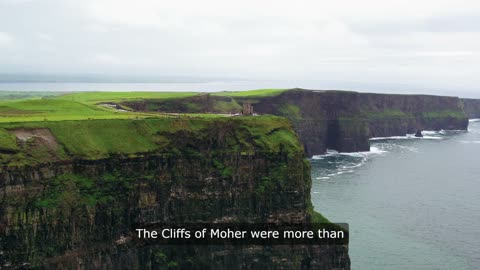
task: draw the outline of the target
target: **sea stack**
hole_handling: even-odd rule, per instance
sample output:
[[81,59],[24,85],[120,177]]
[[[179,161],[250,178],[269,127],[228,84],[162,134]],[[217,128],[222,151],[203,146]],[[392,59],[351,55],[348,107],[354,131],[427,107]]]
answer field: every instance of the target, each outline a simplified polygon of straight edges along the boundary
[[422,130],[417,130],[414,136],[417,137],[423,137],[423,135],[421,131]]

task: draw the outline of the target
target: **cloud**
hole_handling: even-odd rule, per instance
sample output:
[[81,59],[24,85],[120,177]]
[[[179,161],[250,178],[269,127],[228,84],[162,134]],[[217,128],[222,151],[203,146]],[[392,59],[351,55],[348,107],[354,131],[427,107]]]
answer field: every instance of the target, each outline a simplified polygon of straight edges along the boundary
[[117,65],[122,63],[122,61],[117,57],[107,53],[99,53],[90,58],[91,62],[96,63],[94,64],[111,65]]
[[3,33],[9,33],[4,44],[12,44],[11,35],[15,36],[15,45],[7,52],[0,50],[1,63],[0,70],[25,69],[96,73],[113,72],[128,74],[134,72],[152,75],[180,75],[194,77],[236,77],[260,79],[267,78],[380,82],[396,83],[411,82],[434,87],[469,83],[475,89],[480,80],[472,71],[480,69],[480,2],[468,0],[420,0],[414,1],[398,0],[382,1],[378,0],[350,1],[299,0],[295,2],[283,0],[256,1],[252,0],[236,1],[206,0],[202,1],[114,0],[87,0],[83,1],[63,0],[31,1],[27,4],[16,5],[10,0],[7,8],[3,7],[7,0],[0,0],[0,23]]
[[52,42],[54,40],[52,36],[46,33],[41,32],[38,32],[34,33],[34,36],[40,40],[47,42]]
[[38,0],[0,0],[0,4],[22,4],[31,2],[36,1]]
[[9,34],[5,32],[0,32],[0,47],[5,47],[9,45],[13,42],[14,38]]

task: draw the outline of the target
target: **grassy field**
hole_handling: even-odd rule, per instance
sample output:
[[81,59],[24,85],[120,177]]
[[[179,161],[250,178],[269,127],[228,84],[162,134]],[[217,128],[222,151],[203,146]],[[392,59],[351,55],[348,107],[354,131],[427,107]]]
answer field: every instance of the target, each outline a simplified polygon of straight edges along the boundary
[[77,93],[74,93],[62,95],[54,98],[56,99],[72,101],[80,102],[90,104],[95,104],[103,102],[118,102],[131,100],[154,99],[159,99],[180,98],[193,96],[202,94],[198,92],[81,92]]
[[265,97],[278,95],[287,90],[288,89],[258,89],[256,90],[236,91],[231,91],[233,92],[228,91],[224,92],[220,92],[212,93],[212,95],[219,96],[241,97]]
[[[91,104],[95,104],[103,102],[119,102],[132,100],[153,99],[161,99],[182,98],[205,94],[198,92],[78,92],[80,93],[75,93],[60,95],[53,98],[57,99],[81,102]],[[220,96],[243,97],[260,97],[275,96],[287,90],[285,89],[257,89],[257,90],[215,92],[211,95]]]
[[[55,95],[51,92],[45,93],[37,92],[39,93],[3,92],[0,91],[0,123],[17,122],[54,121],[72,120],[115,119],[130,119],[150,117],[167,117],[168,115],[156,113],[144,113],[126,112],[118,111],[112,108],[97,105],[110,102],[116,103],[130,100],[167,99],[184,98],[204,94],[197,92],[81,92]],[[263,97],[277,95],[286,90],[283,89],[260,89],[247,91],[211,93],[212,95],[238,97]],[[216,111],[229,111],[232,109],[240,110],[241,106],[235,103],[220,101],[215,104]],[[215,114],[189,114],[185,116],[196,117],[219,117],[223,115]]]
[[110,108],[92,105],[73,101],[49,99],[26,99],[28,100],[0,101],[0,123],[11,122],[53,121],[72,120],[99,119],[125,119],[132,118],[154,116],[152,114],[125,112],[120,112]]

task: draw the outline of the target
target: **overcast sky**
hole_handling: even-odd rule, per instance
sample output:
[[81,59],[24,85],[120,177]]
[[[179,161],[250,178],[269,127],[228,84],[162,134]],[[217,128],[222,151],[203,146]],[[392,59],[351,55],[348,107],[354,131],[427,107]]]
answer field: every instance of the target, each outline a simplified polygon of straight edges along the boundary
[[421,1],[393,0],[310,1],[220,0],[185,1],[139,0],[0,0],[0,73],[137,74],[141,75],[263,79],[319,80],[373,83],[399,83],[426,87],[461,88],[476,89],[480,81],[480,1],[442,0]]

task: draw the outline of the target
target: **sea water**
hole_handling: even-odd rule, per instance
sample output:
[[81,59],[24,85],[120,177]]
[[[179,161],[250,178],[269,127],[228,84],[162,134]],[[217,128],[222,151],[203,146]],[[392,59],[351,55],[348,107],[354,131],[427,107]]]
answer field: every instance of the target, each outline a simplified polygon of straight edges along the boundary
[[347,222],[350,226],[350,253],[353,270],[418,269],[480,269],[480,122],[471,120],[468,132],[460,131],[424,132],[424,138],[417,138],[411,135],[391,138],[376,138],[371,141],[371,152],[341,153],[330,151],[325,155],[312,157],[312,200],[316,209],[334,222]]

